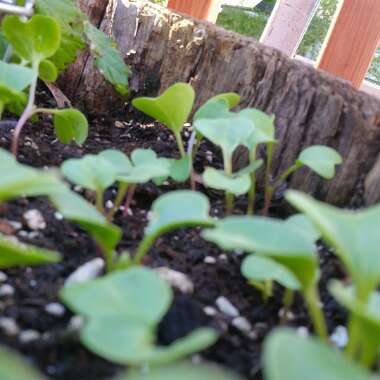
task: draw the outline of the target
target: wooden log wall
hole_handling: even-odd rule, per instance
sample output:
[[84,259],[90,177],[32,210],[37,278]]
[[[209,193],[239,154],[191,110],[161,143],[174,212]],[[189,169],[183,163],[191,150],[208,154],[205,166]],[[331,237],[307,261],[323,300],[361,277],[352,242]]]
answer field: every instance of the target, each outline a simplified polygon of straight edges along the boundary
[[[290,166],[302,149],[313,144],[324,144],[336,148],[344,158],[344,163],[339,169],[336,177],[330,181],[323,180],[305,169],[291,178],[288,186],[308,192],[320,199],[342,206],[352,203],[365,191],[364,196],[368,204],[380,201],[380,100],[354,89],[349,83],[326,74],[300,62],[290,59],[277,50],[262,45],[253,39],[223,30],[207,22],[188,18],[148,2],[131,3],[125,0],[110,0],[100,23],[103,30],[114,36],[127,62],[131,65],[133,72],[130,83],[133,94],[156,95],[177,81],[190,82],[196,90],[198,106],[215,94],[234,90],[242,96],[241,107],[256,107],[268,113],[276,115],[277,136],[279,140],[274,161],[274,172],[278,173]],[[120,112],[124,106],[90,64],[90,59],[83,60],[75,65],[61,82],[69,84],[65,90],[72,100],[84,110],[101,113]],[[74,90],[69,92],[75,82]]]

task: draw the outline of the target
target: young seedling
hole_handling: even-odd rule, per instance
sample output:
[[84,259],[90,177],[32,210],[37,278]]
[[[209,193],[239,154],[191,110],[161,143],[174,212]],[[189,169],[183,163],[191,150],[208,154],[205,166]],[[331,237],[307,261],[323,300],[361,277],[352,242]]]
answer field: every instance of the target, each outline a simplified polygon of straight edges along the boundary
[[[18,151],[19,139],[22,130],[28,119],[39,113],[45,113],[52,114],[54,119],[54,127],[58,137],[62,143],[67,143],[73,140],[80,144],[84,142],[87,136],[88,124],[83,114],[74,109],[66,109],[62,110],[39,108],[35,107],[35,96],[38,78],[48,81],[55,81],[59,72],[54,64],[49,60],[59,49],[61,41],[61,34],[60,27],[56,19],[46,16],[37,15],[32,17],[30,21],[24,21],[16,16],[7,16],[3,19],[2,28],[4,35],[12,47],[14,52],[23,65],[31,70],[20,86],[8,86],[3,79],[1,83],[0,102],[3,109],[5,105],[11,110],[18,112],[23,108],[24,97],[19,94],[29,85],[29,92],[26,105],[16,126],[12,142],[12,153],[16,156]],[[6,71],[12,70],[12,75],[17,75],[17,70],[14,65],[3,65],[0,69]],[[10,98],[9,93],[13,94]]]
[[184,362],[182,363],[175,363],[171,365],[148,369],[147,374],[137,370],[128,370],[128,372],[119,376],[116,380],[191,380],[242,380],[242,378],[224,369],[214,365],[200,364],[192,364]]
[[[206,181],[213,184],[216,177],[219,188],[222,183],[231,190],[236,188],[236,181],[233,180],[232,155],[237,147],[244,144],[251,134],[254,128],[252,122],[246,118],[230,112],[226,118],[226,114],[219,119],[199,119],[193,124],[196,131],[216,145],[220,147],[222,151],[224,167],[224,173],[209,169],[205,174]],[[233,193],[226,191],[226,213],[229,214],[232,212],[234,201]],[[252,171],[256,170],[259,165],[254,164]],[[243,181],[247,182],[247,178]]]
[[300,153],[295,163],[281,174],[280,174],[278,178],[272,181],[267,181],[265,193],[265,199],[264,214],[267,215],[271,204],[274,193],[278,187],[286,181],[288,177],[303,167],[307,167],[323,178],[328,179],[332,179],[335,175],[335,167],[342,163],[342,158],[338,152],[331,148],[319,145],[315,145],[307,148]]
[[318,275],[318,264],[315,244],[313,240],[306,234],[287,222],[263,217],[231,217],[217,222],[215,228],[205,230],[202,235],[205,239],[215,243],[223,249],[230,250],[240,250],[257,255],[271,258],[288,269],[297,280],[299,284],[316,331],[322,339],[327,340],[327,330],[325,324],[324,318],[319,306],[319,294],[317,285]]
[[124,365],[144,365],[163,364],[172,362],[212,345],[217,339],[216,332],[208,328],[197,329],[187,336],[175,342],[169,346],[161,347],[155,345],[157,326],[168,310],[172,301],[173,296],[170,288],[154,271],[144,268],[132,268],[125,271],[118,271],[96,280],[85,283],[68,286],[62,289],[61,298],[74,312],[85,317],[86,322],[80,333],[81,342],[91,351],[100,356],[113,362]]
[[303,380],[306,378],[313,380],[380,380],[378,376],[373,375],[353,362],[348,359],[338,351],[330,347],[319,340],[314,338],[306,338],[298,336],[295,332],[287,329],[280,329],[269,336],[265,342],[264,353],[264,374],[265,380]]
[[371,293],[368,302],[363,302],[355,293],[355,289],[352,287],[346,287],[341,283],[337,281],[333,281],[329,287],[331,292],[338,302],[349,310],[350,314],[354,316],[360,330],[358,350],[354,355],[358,355],[360,364],[370,369],[372,368],[379,354],[380,340],[380,293],[376,291]]
[[195,192],[183,190],[178,190],[163,195],[153,203],[149,216],[149,223],[145,231],[144,238],[139,245],[135,256],[132,262],[136,265],[140,264],[158,237],[163,234],[182,227],[203,226],[209,227],[215,224],[209,215],[210,207],[209,201],[203,194]]
[[[315,200],[311,197],[296,191],[288,191],[285,196],[288,202],[308,216],[319,230],[324,241],[334,249],[337,256],[341,259],[347,270],[352,280],[357,298],[363,303],[367,303],[372,293],[380,285],[380,262],[378,252],[378,248],[380,245],[380,236],[378,232],[378,226],[380,219],[380,206],[375,206],[363,211],[357,211],[341,210]],[[353,356],[358,352],[358,348],[360,337],[360,330],[355,316],[352,316],[349,326],[350,334],[350,340],[348,348],[349,354]]]

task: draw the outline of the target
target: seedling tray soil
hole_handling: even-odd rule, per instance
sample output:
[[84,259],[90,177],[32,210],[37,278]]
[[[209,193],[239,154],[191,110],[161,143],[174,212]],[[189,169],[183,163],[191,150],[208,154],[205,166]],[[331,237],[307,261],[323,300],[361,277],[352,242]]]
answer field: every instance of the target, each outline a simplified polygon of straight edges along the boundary
[[[20,334],[9,336],[4,329],[0,329],[0,342],[10,346],[23,353],[51,379],[64,380],[100,380],[112,378],[119,368],[89,353],[68,328],[72,315],[67,309],[60,318],[47,313],[44,307],[50,303],[59,302],[57,294],[67,278],[77,267],[98,256],[95,245],[90,236],[74,225],[60,219],[45,199],[22,199],[2,205],[0,209],[0,233],[16,236],[22,241],[59,251],[64,256],[61,263],[30,268],[6,270],[8,284],[14,288],[14,294],[0,298],[1,316],[14,319],[22,333],[26,330],[37,330],[40,334],[38,338],[28,343],[20,341]],[[204,359],[220,363],[255,380],[261,379],[260,357],[263,339],[274,327],[279,325],[282,303],[282,291],[276,287],[274,297],[264,304],[260,293],[247,283],[240,272],[242,256],[229,252],[224,252],[201,238],[198,229],[185,229],[164,236],[158,240],[144,263],[152,268],[165,266],[186,274],[194,284],[194,293],[185,295],[177,291],[173,305],[159,327],[158,344],[168,344],[198,327],[207,325],[215,328],[221,333],[217,344],[192,359],[197,360]],[[62,145],[56,138],[48,119],[43,119],[36,125],[29,124],[23,132],[20,146],[19,161],[36,167],[59,166],[65,159],[82,156],[87,153],[96,153],[108,148],[115,148],[127,153],[138,147],[154,149],[160,156],[171,157],[177,151],[175,142],[168,130],[127,111],[116,118],[97,117],[90,121],[90,135],[84,146]],[[132,206],[132,213],[126,216],[118,213],[114,222],[123,228],[123,236],[119,248],[133,251],[142,236],[151,204],[161,193],[174,189],[174,185],[167,185],[159,188],[150,183],[138,187]],[[346,323],[345,314],[325,289],[329,278],[344,278],[343,271],[331,252],[320,245],[322,276],[320,283],[322,301],[330,334],[339,325]],[[241,331],[233,319],[219,310],[214,302],[221,296],[225,297],[238,309],[240,316],[247,319],[251,326],[250,331]],[[197,157],[196,168],[200,171],[212,160],[215,167],[222,165],[220,153],[204,141]],[[288,325],[311,329],[301,298],[297,296]],[[22,215],[30,209],[39,209],[46,222],[46,228],[36,233],[28,229]],[[0,134],[0,148],[9,149],[14,120],[5,118],[1,123]],[[207,192],[212,204],[212,215],[223,216],[224,200],[223,194]],[[288,213],[280,199],[273,205],[272,216],[283,217]],[[242,197],[237,203],[235,213],[243,213],[246,205]],[[51,103],[43,91],[39,99],[43,104]],[[111,188],[106,195],[106,200],[115,190]],[[20,222],[19,229],[9,222]],[[185,130],[184,141],[189,138]],[[206,191],[200,185],[199,190]],[[189,186],[183,183],[182,188]]]

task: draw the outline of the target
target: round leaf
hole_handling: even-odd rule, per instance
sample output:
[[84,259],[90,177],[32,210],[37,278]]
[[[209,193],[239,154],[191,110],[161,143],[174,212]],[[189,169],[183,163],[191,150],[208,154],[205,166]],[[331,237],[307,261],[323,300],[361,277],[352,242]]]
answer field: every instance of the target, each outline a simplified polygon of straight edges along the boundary
[[0,60],[0,85],[4,86],[8,88],[17,92],[20,92],[26,89],[32,82],[35,77],[35,74],[32,69],[17,64],[7,63]]
[[342,158],[338,152],[331,148],[324,146],[319,145],[315,145],[305,149],[301,153],[298,158],[297,162],[301,165],[307,166],[322,177],[328,179],[334,178],[335,173],[335,166],[342,163]]
[[98,156],[107,160],[113,165],[116,170],[118,175],[121,175],[126,174],[132,169],[132,165],[128,157],[123,153],[117,150],[111,149],[110,149],[100,152]]
[[58,71],[56,67],[51,61],[47,60],[44,60],[40,63],[39,68],[39,76],[42,80],[50,82],[52,82],[56,81],[58,75]]
[[57,135],[59,139],[63,144],[67,144],[74,140],[78,144],[83,144],[87,138],[88,134],[88,123],[86,117],[79,111],[75,109],[71,108],[70,109],[56,110],[54,112],[54,127]]
[[321,234],[320,232],[313,223],[306,215],[302,214],[297,214],[290,217],[286,220],[286,223],[292,225],[296,227],[303,233],[311,239],[309,240],[315,241],[319,240],[321,238]]

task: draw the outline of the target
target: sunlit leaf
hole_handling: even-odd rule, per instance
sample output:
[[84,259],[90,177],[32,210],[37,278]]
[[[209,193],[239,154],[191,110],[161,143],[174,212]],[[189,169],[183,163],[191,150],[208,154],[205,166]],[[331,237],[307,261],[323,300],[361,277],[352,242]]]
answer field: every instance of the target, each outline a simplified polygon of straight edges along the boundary
[[74,141],[78,144],[83,144],[87,138],[88,134],[88,122],[85,116],[79,111],[72,108],[68,108],[70,109],[54,110],[54,127],[57,135],[59,139],[63,144],[67,144]]
[[58,74],[58,72],[56,66],[49,60],[44,60],[40,63],[39,70],[39,76],[42,80],[50,82],[52,82],[56,81]]

